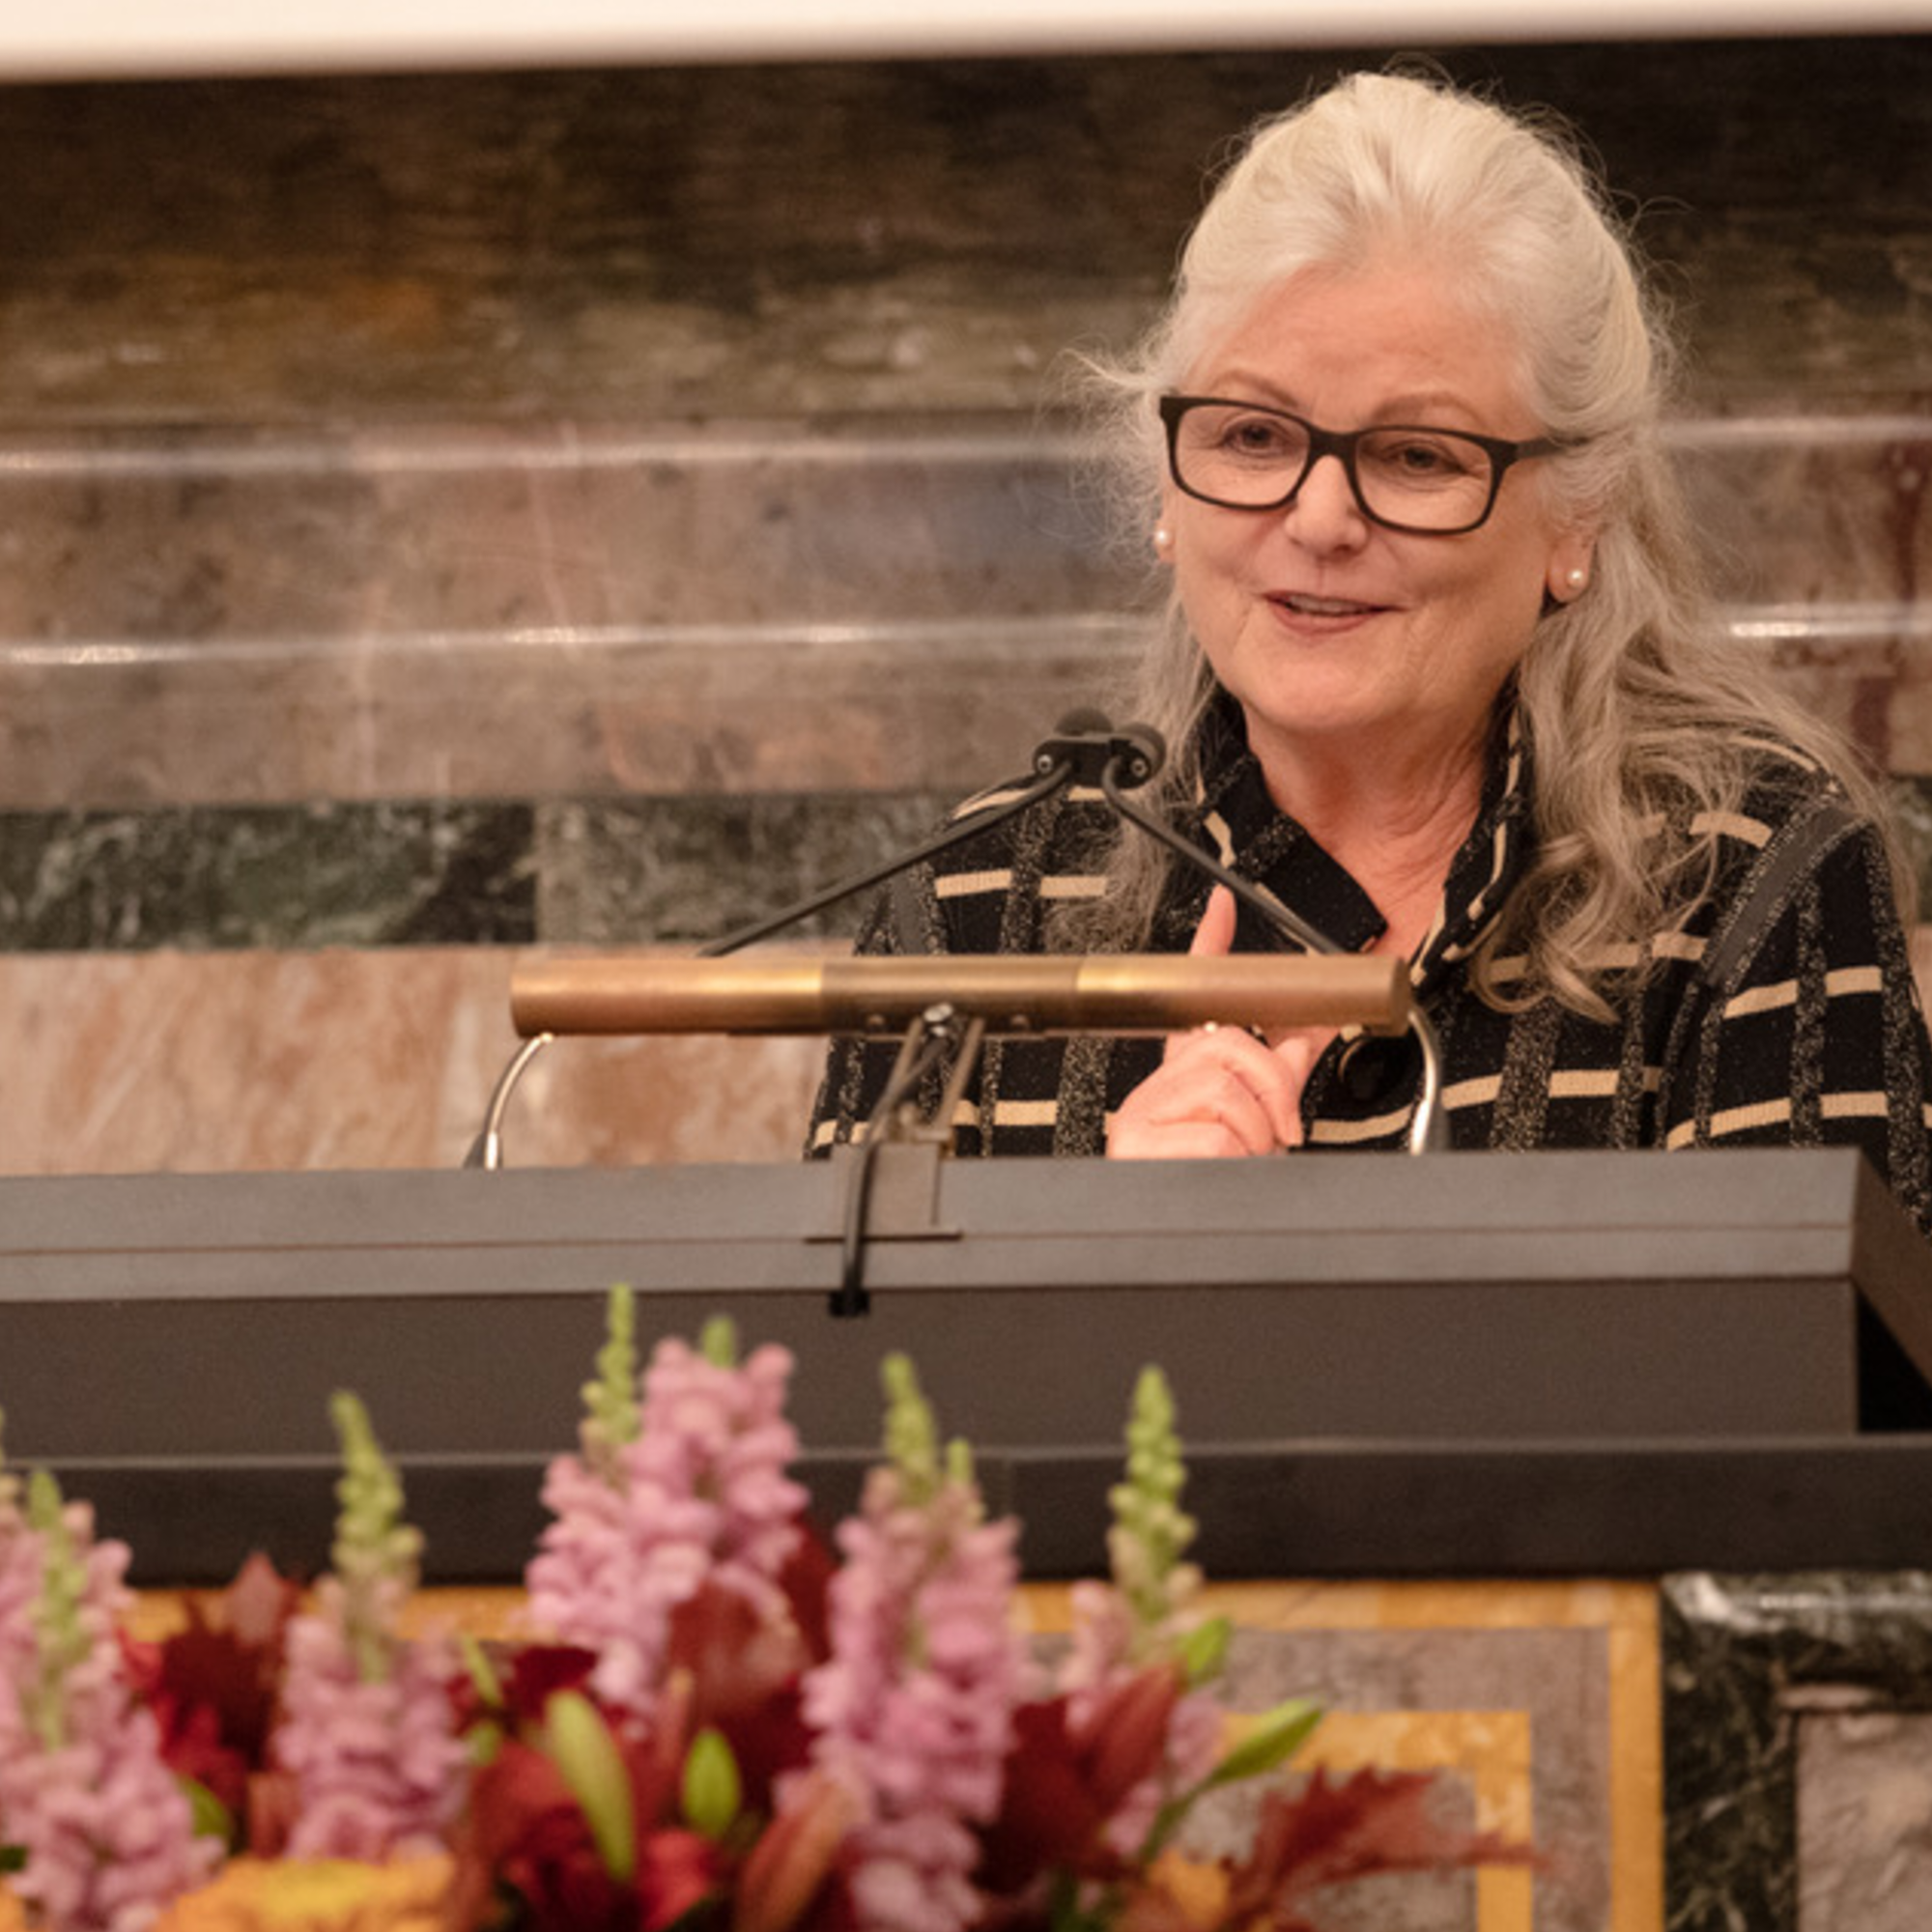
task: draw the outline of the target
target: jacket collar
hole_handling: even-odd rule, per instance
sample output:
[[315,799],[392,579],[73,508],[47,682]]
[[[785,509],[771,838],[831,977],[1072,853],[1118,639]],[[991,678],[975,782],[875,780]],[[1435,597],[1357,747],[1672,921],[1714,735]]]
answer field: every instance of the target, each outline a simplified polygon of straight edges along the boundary
[[[1183,828],[1204,847],[1241,875],[1264,887],[1344,951],[1358,952],[1380,936],[1386,922],[1363,888],[1295,819],[1278,810],[1267,792],[1259,761],[1248,747],[1238,704],[1224,692],[1217,692],[1201,724],[1201,788]],[[1479,944],[1497,919],[1529,862],[1533,845],[1530,806],[1533,764],[1528,737],[1512,689],[1499,705],[1478,813],[1448,871],[1442,902],[1412,964],[1416,989],[1425,993]],[[1208,892],[1205,880],[1184,886],[1163,914],[1160,939],[1185,947]],[[1292,943],[1243,907],[1237,946],[1245,950],[1278,950]]]

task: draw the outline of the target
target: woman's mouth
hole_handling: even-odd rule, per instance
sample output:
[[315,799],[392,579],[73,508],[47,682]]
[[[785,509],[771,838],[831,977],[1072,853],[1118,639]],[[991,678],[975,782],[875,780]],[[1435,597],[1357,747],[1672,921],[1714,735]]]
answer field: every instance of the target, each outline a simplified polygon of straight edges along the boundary
[[1370,615],[1381,607],[1355,600],[1300,593],[1283,593],[1272,599],[1279,607],[1297,616],[1317,618],[1347,618]]

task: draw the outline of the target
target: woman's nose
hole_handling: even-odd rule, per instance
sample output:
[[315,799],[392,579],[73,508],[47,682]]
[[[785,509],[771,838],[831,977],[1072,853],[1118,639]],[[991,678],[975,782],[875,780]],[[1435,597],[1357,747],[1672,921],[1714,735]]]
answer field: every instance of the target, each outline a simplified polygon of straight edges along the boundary
[[1369,526],[1340,456],[1323,455],[1316,460],[1283,512],[1296,540],[1313,549],[1346,548],[1363,541]]

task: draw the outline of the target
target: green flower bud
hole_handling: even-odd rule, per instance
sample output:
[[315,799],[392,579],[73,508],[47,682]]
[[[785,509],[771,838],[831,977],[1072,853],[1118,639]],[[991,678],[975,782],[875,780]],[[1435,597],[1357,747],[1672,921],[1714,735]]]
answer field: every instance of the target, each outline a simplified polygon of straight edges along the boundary
[[1127,1602],[1142,1635],[1151,1641],[1183,1606],[1196,1580],[1193,1572],[1179,1560],[1196,1534],[1196,1524],[1178,1505],[1186,1478],[1171,1391],[1160,1370],[1149,1366],[1138,1377],[1127,1430],[1126,1480],[1109,1491],[1115,1522],[1108,1539],[1114,1581]]
[[585,1460],[608,1484],[617,1485],[617,1457],[622,1448],[637,1438],[640,1427],[638,1395],[638,1362],[635,1339],[635,1296],[627,1285],[616,1285],[611,1290],[607,1305],[607,1339],[596,1358],[597,1378],[584,1384],[582,1392],[587,1413],[580,1434]]
[[421,1546],[420,1534],[403,1520],[403,1489],[398,1475],[383,1454],[362,1403],[352,1393],[337,1391],[330,1406],[343,1458],[343,1472],[336,1489],[339,1510],[330,1562],[344,1589],[346,1630],[359,1675],[366,1682],[381,1681],[388,1672],[393,1640],[382,1586],[389,1582],[405,1593],[414,1587]]
[[1307,1699],[1289,1699],[1259,1717],[1243,1738],[1213,1770],[1203,1788],[1211,1788],[1264,1775],[1277,1769],[1305,1742],[1319,1724],[1322,1714],[1321,1707]]
[[711,1839],[721,1839],[738,1817],[744,1792],[740,1772],[729,1744],[719,1730],[705,1726],[693,1738],[683,1768],[681,1799],[685,1818],[695,1831]]
[[887,1403],[884,1437],[885,1453],[900,1477],[906,1502],[917,1508],[928,1502],[941,1485],[941,1469],[935,1420],[909,1356],[894,1351],[881,1362],[881,1378]]
[[632,1786],[619,1747],[603,1716],[582,1692],[560,1690],[550,1697],[545,1708],[547,1750],[584,1815],[594,1845],[609,1876],[618,1885],[631,1884],[637,1873],[637,1848]]
[[35,1669],[21,1690],[22,1712],[48,1751],[62,1749],[69,1741],[66,1688],[69,1672],[86,1661],[91,1646],[80,1617],[86,1589],[85,1565],[73,1543],[64,1512],[64,1500],[57,1480],[46,1469],[33,1468],[27,1481],[27,1522],[45,1539],[40,1593],[29,1613],[37,1656]]
[[738,1343],[735,1325],[728,1317],[715,1317],[707,1321],[700,1333],[697,1352],[712,1366],[727,1369],[734,1368],[738,1360]]

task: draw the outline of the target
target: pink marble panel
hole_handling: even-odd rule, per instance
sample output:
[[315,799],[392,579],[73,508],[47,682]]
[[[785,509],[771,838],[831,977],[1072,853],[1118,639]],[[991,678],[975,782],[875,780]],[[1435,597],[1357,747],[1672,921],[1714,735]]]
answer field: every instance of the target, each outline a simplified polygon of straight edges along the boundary
[[[497,1074],[517,1044],[508,1017],[509,953],[480,949],[400,949],[375,952],[15,955],[0,958],[0,1002],[14,1018],[8,1105],[0,1120],[0,1172],[13,1175],[442,1167],[459,1165],[478,1129]],[[540,1060],[515,1096],[504,1130],[507,1163],[527,1166],[792,1158],[799,1150],[823,1051],[819,1042],[691,1039],[560,1042]]]
[[[480,1127],[496,1078],[518,1044],[509,1021],[510,951],[429,948],[360,951],[0,956],[0,1004],[12,1018],[7,1109],[0,1113],[0,1173],[14,1175],[453,1167],[461,1162]],[[695,1038],[560,1041],[539,1057],[515,1093],[503,1124],[506,1165],[526,1166],[790,1160],[798,1153],[819,1074],[821,1041]],[[1921,987],[1932,987],[1932,926],[1915,935]]]

